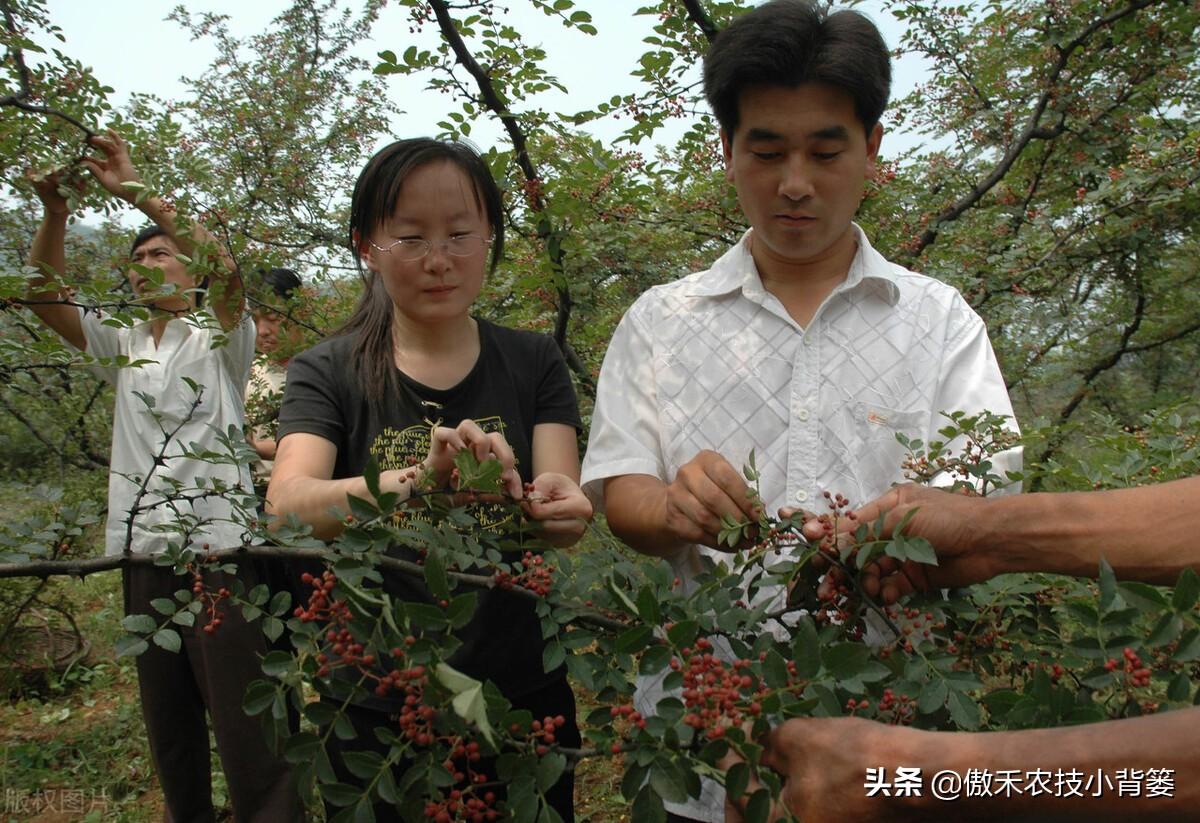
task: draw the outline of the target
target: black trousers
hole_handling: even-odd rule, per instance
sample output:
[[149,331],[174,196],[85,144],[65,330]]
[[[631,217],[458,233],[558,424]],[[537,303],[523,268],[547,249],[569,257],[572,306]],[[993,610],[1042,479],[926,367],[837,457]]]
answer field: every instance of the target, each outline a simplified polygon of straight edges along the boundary
[[[203,611],[192,628],[173,625],[184,643],[177,654],[153,645],[136,659],[140,696],[153,761],[164,793],[167,823],[212,823],[216,819],[211,797],[211,764],[206,711],[210,718],[237,823],[287,823],[304,820],[303,807],[286,762],[272,751],[258,718],[247,717],[241,706],[248,684],[263,677],[259,662],[270,646],[258,623],[248,624],[242,617],[240,608],[221,603],[222,623],[212,635],[202,631],[207,619]],[[158,614],[149,603],[156,598],[173,599],[174,591],[192,586],[191,577],[175,575],[171,568],[139,567],[125,569],[123,581],[126,614]],[[213,590],[230,585],[235,577],[219,572],[205,572],[205,584]],[[253,566],[246,564],[237,573],[247,591],[259,581]]]
[[[577,721],[574,695],[566,679],[562,678],[535,692],[510,699],[514,709],[528,709],[536,719],[562,714],[567,723],[555,734],[557,745],[576,748],[581,746],[582,741]],[[356,738],[352,740],[340,740],[334,734],[329,735],[328,751],[332,765],[339,780],[350,785],[358,785],[360,781],[345,768],[341,755],[351,751],[374,751],[386,756],[388,748],[379,743],[374,733],[375,728],[385,724],[397,729],[395,718],[380,712],[356,706],[349,706],[346,715],[355,728]],[[565,823],[574,823],[574,771],[567,769],[545,797]],[[395,808],[381,804],[375,804],[374,811],[377,823],[400,823],[403,819]],[[495,780],[494,759],[482,759],[478,768]],[[326,805],[327,816],[331,818],[341,807]],[[504,787],[498,787],[494,790],[498,798],[504,798]],[[399,782],[404,767],[397,767],[395,776]]]

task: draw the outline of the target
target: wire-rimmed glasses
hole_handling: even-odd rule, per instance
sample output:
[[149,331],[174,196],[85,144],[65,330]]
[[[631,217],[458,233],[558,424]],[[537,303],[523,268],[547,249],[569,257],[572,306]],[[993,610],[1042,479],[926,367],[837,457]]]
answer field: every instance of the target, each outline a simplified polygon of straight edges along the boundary
[[[424,258],[432,249],[435,241],[415,238],[405,238],[396,240],[385,247],[368,240],[371,246],[381,252],[390,254],[397,260],[411,262]],[[439,242],[441,249],[449,255],[457,257],[470,257],[480,252],[490,244],[492,238],[472,233],[454,235]]]

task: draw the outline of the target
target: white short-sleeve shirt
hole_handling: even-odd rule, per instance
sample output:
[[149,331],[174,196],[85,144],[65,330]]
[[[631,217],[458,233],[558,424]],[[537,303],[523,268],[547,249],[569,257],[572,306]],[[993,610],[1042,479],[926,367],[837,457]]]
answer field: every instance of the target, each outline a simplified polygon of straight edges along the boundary
[[[227,452],[217,439],[232,426],[240,432],[244,418],[244,389],[254,354],[255,327],[249,314],[245,314],[234,329],[225,332],[211,315],[200,313],[170,320],[157,347],[148,322],[126,327],[107,324],[99,313],[81,310],[81,321],[89,355],[96,358],[126,357],[131,361],[147,361],[138,366],[97,365],[92,368],[114,386],[116,399],[110,465],[106,554],[123,554],[127,542],[134,553],[152,553],[164,550],[169,539],[178,540],[178,535],[153,531],[154,527],[178,519],[180,514],[199,517],[203,524],[193,535],[192,544],[223,548],[242,544],[243,527],[234,522],[234,508],[226,496],[176,503],[179,514],[169,505],[153,505],[168,496],[178,498],[168,484],[178,482],[186,496],[215,477],[252,495],[248,466],[211,463],[182,456],[185,450]],[[128,513],[135,504],[149,508],[135,517],[131,540],[127,540]],[[163,464],[155,468],[154,457],[164,448],[164,430],[175,433],[166,447]],[[185,378],[203,387],[197,409],[188,416],[195,397]],[[148,472],[150,480],[139,502],[137,493]],[[152,398],[154,416],[138,394]]]
[[[786,505],[822,511],[824,491],[843,494],[854,505],[867,502],[903,480],[900,465],[905,453],[895,433],[930,442],[948,422],[939,412],[956,410],[1013,415],[1010,400],[983,322],[953,287],[887,262],[855,225],[858,249],[845,281],[833,290],[804,329],[793,320],[778,299],[764,289],[749,249],[749,232],[708,270],[648,290],[627,311],[611,341],[602,367],[582,475],[583,488],[602,511],[604,479],[629,474],[647,474],[671,483],[680,468],[704,449],[716,450],[739,470],[754,450],[763,501],[771,513]],[[675,814],[715,822],[723,820],[723,792],[715,782],[705,780],[702,800],[669,807]],[[705,567],[725,556],[716,550],[694,544],[670,560],[685,589]],[[662,695],[661,676],[640,681],[636,702],[642,714],[651,714]],[[996,474],[1020,470],[1021,451],[1015,448],[993,460]]]

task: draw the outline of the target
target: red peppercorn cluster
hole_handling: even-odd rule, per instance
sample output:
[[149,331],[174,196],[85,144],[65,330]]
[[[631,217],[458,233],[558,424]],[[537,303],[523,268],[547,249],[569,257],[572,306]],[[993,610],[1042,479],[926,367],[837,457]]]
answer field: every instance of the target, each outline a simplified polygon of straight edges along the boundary
[[[1127,647],[1123,651],[1124,662],[1123,667],[1128,685],[1135,688],[1149,686],[1152,672],[1148,667],[1144,666],[1140,657],[1131,648]],[[1105,670],[1112,672],[1121,666],[1116,659],[1109,659],[1105,664]]]
[[[935,631],[943,631],[946,627],[945,621],[937,618],[933,612],[923,612],[917,608],[892,606],[884,608],[884,612],[897,627],[901,633],[892,646],[881,648],[879,657],[886,659],[895,649],[902,649],[909,654],[914,651],[914,637],[918,644],[922,640],[936,640]],[[946,648],[950,654],[958,654],[958,646],[954,643],[949,643]],[[967,637],[964,633],[956,631],[954,637],[960,642]],[[986,644],[992,644],[989,639]]]
[[544,557],[526,551],[522,560],[514,564],[514,568],[520,570],[515,574],[497,570],[494,575],[495,584],[501,588],[508,589],[519,586],[528,590],[542,597],[547,596],[551,591],[555,566],[550,564],[545,564]]
[[496,800],[495,792],[487,791],[480,796],[470,788],[464,790],[455,788],[451,790],[442,798],[436,801],[427,801],[424,808],[424,816],[436,823],[452,823],[457,820],[466,823],[489,823],[498,819],[501,815],[493,806]]
[[198,569],[193,569],[193,579],[192,592],[195,598],[202,600],[207,616],[207,621],[201,629],[207,634],[211,635],[215,633],[223,622],[223,616],[219,606],[221,601],[231,597],[230,589],[223,587],[219,588],[215,593],[208,589],[204,581],[202,572]]
[[[616,726],[618,721],[624,720],[629,728],[645,729],[646,721],[644,717],[630,705],[619,705],[610,707],[610,715],[614,721],[614,726]],[[613,742],[611,745],[611,750],[613,754],[619,754],[623,749],[621,742]]]
[[428,682],[425,667],[419,664],[410,668],[394,670],[380,679],[379,687],[387,686],[382,693],[386,694],[390,688],[403,686],[405,694],[403,705],[398,716],[398,722],[403,736],[419,747],[430,747],[437,739],[434,733],[433,725],[436,715],[435,709],[423,702],[424,689]]
[[[739,659],[728,664],[713,654],[711,641],[702,637],[695,642],[695,648],[684,648],[680,650],[687,663],[681,662],[679,658],[671,658],[671,669],[682,672],[684,677],[683,692],[685,707],[690,710],[684,717],[683,722],[697,730],[705,730],[710,739],[722,738],[728,725],[740,725],[747,715],[758,716],[762,710],[759,700],[770,691],[750,672],[751,660]],[[795,663],[788,661],[788,673],[794,680],[796,673]],[[789,683],[789,688],[795,688],[794,682]]]
[[557,740],[557,731],[565,726],[566,720],[563,715],[547,716],[540,720],[532,720],[529,741],[541,741],[536,744],[535,751],[539,757],[547,754],[550,746],[555,744]]
[[[877,720],[894,725],[908,725],[913,721],[915,713],[915,701],[907,694],[896,695],[892,689],[885,687],[878,705],[876,715]],[[860,705],[859,709],[869,708],[869,703],[865,706]]]

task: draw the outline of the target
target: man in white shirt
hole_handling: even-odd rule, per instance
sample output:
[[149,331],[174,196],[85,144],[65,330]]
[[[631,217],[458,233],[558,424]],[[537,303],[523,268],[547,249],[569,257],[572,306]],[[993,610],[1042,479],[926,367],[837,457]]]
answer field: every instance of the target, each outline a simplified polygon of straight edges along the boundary
[[[941,411],[1013,413],[983,322],[952,287],[886,262],[852,221],[878,153],[890,80],[889,51],[872,23],[854,11],[831,13],[806,0],[773,0],[740,16],[716,38],[704,61],[705,92],[720,124],[726,167],[751,230],[708,270],[650,289],[627,311],[610,344],[602,370],[582,477],[584,488],[606,512],[611,531],[640,552],[668,559],[685,588],[723,555],[716,539],[725,515],[741,520],[757,517],[738,468],[754,450],[764,505],[816,508],[823,492],[841,493],[855,503],[873,498],[901,479],[899,432],[929,442],[946,422]],[[721,821],[724,799],[720,785],[705,779],[701,799],[668,806],[669,819]],[[664,676],[639,680],[636,704],[642,714],[654,713]],[[995,459],[996,474],[1020,468],[1016,450]]]
[[[110,472],[106,554],[161,553],[169,542],[217,548],[241,545],[244,531],[236,498],[251,494],[247,466],[196,459],[199,452],[228,452],[220,437],[239,440],[243,416],[243,392],[254,351],[255,328],[244,307],[241,283],[229,259],[218,259],[200,283],[181,257],[202,251],[213,239],[197,225],[190,236],[178,231],[173,207],[155,195],[135,203],[140,181],[123,140],[112,131],[89,139],[100,155],[82,159],[83,164],[110,193],[136,206],[155,222],[135,237],[128,276],[136,302],[151,309],[150,320],[128,327],[106,324],[98,311],[73,305],[66,294],[46,288],[49,274],[60,280],[65,273],[65,232],[69,209],[55,174],[33,182],[46,210],[32,247],[32,265],[44,273],[30,282],[29,307],[72,346],[104,361],[95,367],[115,388],[116,402]],[[240,608],[218,603],[215,611],[202,610],[191,627],[172,625],[182,635],[182,649],[175,654],[153,645],[137,657],[140,696],[152,755],[164,794],[167,818],[175,823],[214,821],[206,709],[211,718],[237,821],[301,821],[302,809],[286,763],[271,751],[262,729],[240,709],[247,685],[261,676],[259,657],[269,648],[260,627],[243,621]],[[158,614],[150,602],[192,586],[192,577],[176,575],[171,567],[125,567],[123,581],[127,614]],[[237,575],[205,571],[202,584],[211,596],[239,581],[247,589],[257,583],[253,570],[244,566]],[[109,365],[118,356],[143,363],[133,368]],[[212,310],[201,309],[205,296]]]

